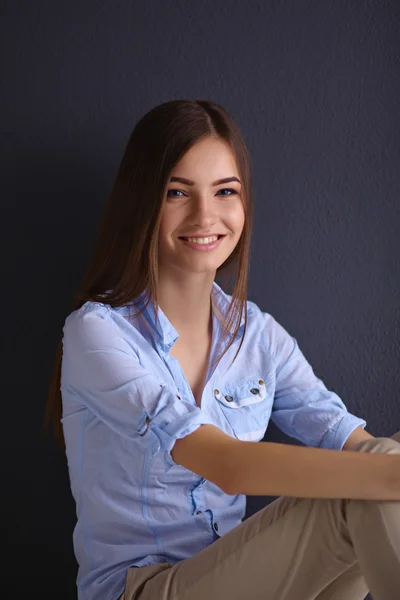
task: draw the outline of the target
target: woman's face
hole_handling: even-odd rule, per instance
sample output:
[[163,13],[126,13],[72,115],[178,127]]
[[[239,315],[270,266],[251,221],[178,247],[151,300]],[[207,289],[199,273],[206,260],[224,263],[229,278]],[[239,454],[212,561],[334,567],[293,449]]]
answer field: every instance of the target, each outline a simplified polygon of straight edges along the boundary
[[[245,215],[241,197],[241,183],[234,156],[228,144],[222,140],[209,137],[195,144],[183,157],[171,172],[171,178],[183,178],[190,181],[169,181],[165,189],[159,235],[159,265],[161,269],[175,269],[185,272],[209,273],[214,276],[217,269],[233,251],[239,241],[244,225]],[[189,246],[181,237],[212,236],[216,234],[224,236],[214,249],[205,249],[204,245]],[[215,183],[224,178],[236,178],[230,182]]]

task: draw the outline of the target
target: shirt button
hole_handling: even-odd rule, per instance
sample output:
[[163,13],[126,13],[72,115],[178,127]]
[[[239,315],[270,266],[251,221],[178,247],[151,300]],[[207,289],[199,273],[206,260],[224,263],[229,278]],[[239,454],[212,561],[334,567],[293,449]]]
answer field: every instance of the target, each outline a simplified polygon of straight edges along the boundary
[[264,385],[264,382],[261,378],[258,382],[259,385]]
[[252,394],[257,394],[259,393],[259,389],[257,388],[253,388],[250,390]]
[[144,432],[143,433],[139,433],[139,436],[144,436],[146,433],[148,429],[149,423],[150,421],[148,416],[146,416],[145,420],[146,428]]
[[201,510],[197,510],[196,513],[196,515],[202,514],[202,511]]
[[217,532],[218,530],[218,524],[216,523],[214,523],[214,528]]
[[233,397],[229,395],[226,395],[225,397],[226,401],[231,402],[233,401]]

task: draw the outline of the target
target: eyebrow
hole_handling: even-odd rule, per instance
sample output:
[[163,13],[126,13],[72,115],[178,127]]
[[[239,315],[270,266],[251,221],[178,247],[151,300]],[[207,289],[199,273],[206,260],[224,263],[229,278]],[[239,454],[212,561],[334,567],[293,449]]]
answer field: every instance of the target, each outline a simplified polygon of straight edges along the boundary
[[[228,182],[236,181],[241,184],[241,182],[237,177],[233,176],[232,177],[228,177],[220,179],[212,183],[213,186],[219,185],[225,183],[230,183]],[[196,183],[195,182],[182,177],[171,177],[170,182],[179,182],[187,185],[192,186]]]

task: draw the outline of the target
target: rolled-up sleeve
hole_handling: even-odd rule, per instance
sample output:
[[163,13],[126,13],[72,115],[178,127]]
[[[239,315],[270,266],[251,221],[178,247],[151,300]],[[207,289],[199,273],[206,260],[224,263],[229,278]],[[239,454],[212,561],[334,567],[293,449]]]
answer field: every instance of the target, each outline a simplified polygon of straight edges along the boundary
[[313,369],[304,356],[298,345],[297,340],[293,337],[268,313],[264,313],[265,319],[265,342],[275,364],[275,393],[272,410],[271,420],[287,435],[298,439],[307,446],[341,450],[345,442],[353,430],[360,426],[364,429],[367,424],[365,420],[350,413],[341,399],[335,392],[328,390],[322,380],[315,376]]
[[86,408],[105,424],[117,433],[133,440],[153,453],[159,451],[167,451],[169,455],[176,439],[184,437],[203,424],[213,424],[211,418],[198,407],[187,401],[140,365],[138,357],[129,341],[124,336],[118,326],[109,318],[106,306],[103,311],[94,312],[79,310],[72,313],[67,317],[63,329],[63,348],[61,378],[61,392],[63,400],[63,421],[75,411]]

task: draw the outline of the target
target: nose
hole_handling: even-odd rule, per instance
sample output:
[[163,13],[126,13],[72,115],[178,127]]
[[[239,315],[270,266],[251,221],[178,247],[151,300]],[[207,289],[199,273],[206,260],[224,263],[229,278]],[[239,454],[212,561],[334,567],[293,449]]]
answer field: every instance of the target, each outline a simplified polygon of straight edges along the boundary
[[214,201],[215,199],[204,194],[193,200],[191,204],[190,219],[192,226],[197,226],[203,229],[211,229],[214,223],[216,223],[219,219],[218,209]]

